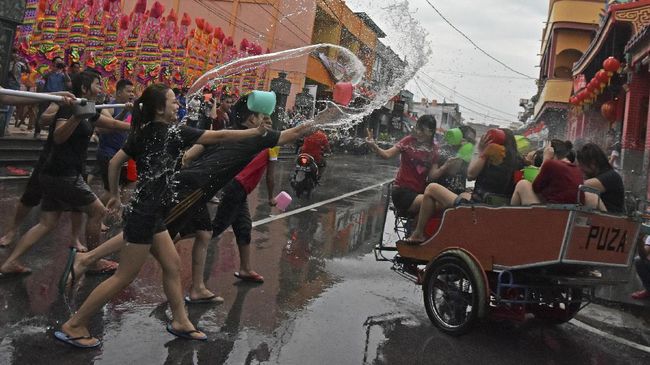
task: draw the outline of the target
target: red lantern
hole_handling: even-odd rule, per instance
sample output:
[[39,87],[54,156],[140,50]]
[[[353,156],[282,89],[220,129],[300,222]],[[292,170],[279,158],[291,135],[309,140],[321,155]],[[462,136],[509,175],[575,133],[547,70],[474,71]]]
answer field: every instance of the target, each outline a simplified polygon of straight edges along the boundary
[[587,90],[591,91],[592,93],[596,91],[599,87],[599,81],[594,78],[589,82],[587,86]]
[[611,100],[610,101],[603,103],[601,107],[601,113],[605,119],[611,123],[615,122],[616,121],[617,113],[617,106],[615,101]]
[[578,105],[578,100],[576,96],[571,96],[569,100],[570,104],[574,105]]
[[240,49],[241,51],[245,51],[249,48],[250,44],[248,40],[245,38],[241,41],[240,45]]
[[181,21],[181,25],[183,26],[187,26],[191,25],[191,17],[186,13],[184,13]]
[[607,72],[606,70],[602,69],[596,73],[595,78],[596,79],[601,83],[606,83],[609,81],[610,77]]
[[603,67],[606,71],[614,73],[615,72],[620,68],[621,63],[616,58],[609,56],[603,63]]

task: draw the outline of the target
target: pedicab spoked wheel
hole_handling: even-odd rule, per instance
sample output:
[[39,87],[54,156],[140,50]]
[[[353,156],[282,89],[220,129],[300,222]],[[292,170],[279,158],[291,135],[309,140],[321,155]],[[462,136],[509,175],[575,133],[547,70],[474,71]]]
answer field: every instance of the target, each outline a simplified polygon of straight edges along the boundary
[[454,250],[436,258],[427,269],[423,286],[425,307],[430,320],[442,331],[451,335],[462,335],[471,329],[479,319],[479,315],[485,312],[485,284],[479,268],[469,256],[461,251]]
[[546,295],[553,295],[556,300],[550,304],[538,304],[534,306],[532,311],[536,318],[548,324],[557,325],[565,323],[572,319],[580,310],[582,306],[583,291],[579,288],[564,288],[559,291],[551,292]]

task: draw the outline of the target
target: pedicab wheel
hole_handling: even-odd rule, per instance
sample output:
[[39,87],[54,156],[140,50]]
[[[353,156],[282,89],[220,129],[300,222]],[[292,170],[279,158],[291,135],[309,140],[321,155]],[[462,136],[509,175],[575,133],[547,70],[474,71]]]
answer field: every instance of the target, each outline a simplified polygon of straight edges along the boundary
[[536,318],[547,324],[553,325],[557,325],[565,323],[571,320],[581,309],[583,294],[582,289],[576,288],[571,288],[563,290],[560,294],[561,299],[566,301],[566,303],[541,304],[535,305],[532,311]]
[[461,335],[469,331],[484,314],[486,306],[486,289],[481,269],[465,252],[458,250],[451,250],[434,259],[427,269],[423,287],[425,307],[430,320],[442,331],[451,335]]

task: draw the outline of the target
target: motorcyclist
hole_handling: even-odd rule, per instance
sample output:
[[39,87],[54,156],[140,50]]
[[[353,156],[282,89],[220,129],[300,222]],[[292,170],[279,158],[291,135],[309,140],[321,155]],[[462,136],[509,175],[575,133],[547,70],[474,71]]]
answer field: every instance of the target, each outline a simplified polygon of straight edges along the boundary
[[317,165],[318,169],[317,179],[319,180],[326,165],[324,153],[331,153],[331,149],[327,135],[320,129],[318,129],[313,133],[305,137],[301,150],[301,153],[309,154],[314,160]]

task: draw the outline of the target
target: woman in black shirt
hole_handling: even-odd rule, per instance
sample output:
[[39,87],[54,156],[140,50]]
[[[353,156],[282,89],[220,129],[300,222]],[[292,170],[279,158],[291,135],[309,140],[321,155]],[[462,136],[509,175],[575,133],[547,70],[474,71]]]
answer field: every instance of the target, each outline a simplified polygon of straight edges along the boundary
[[593,143],[586,143],[577,153],[577,157],[578,163],[585,176],[584,185],[594,188],[600,192],[601,202],[595,194],[585,193],[585,205],[594,208],[598,207],[601,210],[616,213],[622,213],[624,210],[624,186],[621,176],[614,169],[609,162],[605,152],[597,145]]
[[121,251],[120,265],[114,275],[102,283],[93,291],[75,314],[55,334],[56,338],[73,346],[83,348],[99,346],[100,341],[89,335],[88,324],[91,317],[105,304],[133,281],[150,253],[158,260],[163,270],[163,285],[174,319],[166,326],[169,332],[179,337],[196,340],[206,340],[207,336],[196,329],[189,319],[184,306],[180,276],[180,259],[165,225],[164,220],[167,209],[166,204],[174,200],[171,193],[178,159],[182,150],[196,143],[207,144],[238,140],[266,133],[264,127],[240,131],[206,131],[184,126],[171,126],[177,117],[178,104],[173,91],[163,84],[150,85],[135,103],[132,121],[132,129],[125,145],[112,159],[109,166],[109,181],[111,197],[107,206],[111,208],[119,207],[119,169],[130,158],[135,159],[139,170],[138,182],[130,204],[124,214],[125,223],[123,236],[128,243]]

